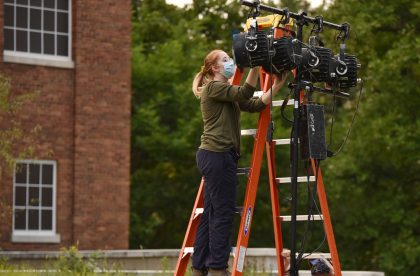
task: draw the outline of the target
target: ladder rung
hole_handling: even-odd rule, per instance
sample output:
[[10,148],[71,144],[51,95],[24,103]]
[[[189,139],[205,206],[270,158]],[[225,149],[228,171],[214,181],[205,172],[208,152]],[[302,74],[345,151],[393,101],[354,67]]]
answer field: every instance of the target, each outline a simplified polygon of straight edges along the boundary
[[[277,145],[289,145],[292,140],[293,139],[286,138],[288,139],[277,139],[273,140],[274,144]],[[298,142],[299,143],[300,143],[299,139]]]
[[[291,177],[282,177],[280,178],[276,178],[276,182],[279,183],[291,183]],[[297,178],[297,182],[307,182],[307,176],[302,176]],[[315,180],[315,176],[310,176],[309,178],[309,182],[314,182]]]
[[[304,253],[302,257],[304,258],[302,259],[331,259],[331,254],[329,253],[322,253],[316,252],[318,253]],[[296,256],[298,256],[298,253],[296,253]],[[309,254],[311,255],[308,255]]]
[[196,219],[199,215],[203,213],[204,209],[205,208],[196,208],[195,210],[193,219]]
[[241,135],[244,136],[256,135],[257,129],[248,129],[244,130],[241,130]]
[[[308,219],[308,215],[297,215],[296,218],[297,221],[307,221]],[[323,220],[323,215],[319,214],[315,214],[317,215],[311,215],[310,219],[320,221],[318,220]],[[291,221],[292,216],[280,216],[281,220],[286,222],[287,221]]]
[[[194,247],[185,247],[184,249],[182,258],[183,258],[188,254],[192,254],[194,251]],[[234,255],[235,255],[236,247],[231,247],[231,251],[230,252]]]
[[[279,101],[274,101],[273,100],[272,105],[276,107],[278,106],[282,106],[282,105],[284,101],[282,100],[277,100]],[[254,98],[258,98],[262,96],[264,92],[262,91],[255,91],[253,95]],[[293,99],[289,99],[288,103],[287,104],[288,106],[293,105],[294,105],[294,101]]]
[[255,91],[253,95],[254,98],[258,98],[262,96],[264,92],[262,91]]
[[183,258],[188,254],[192,254],[194,252],[194,248],[192,247],[185,247],[184,249],[182,258]]
[[[194,219],[198,217],[198,215],[202,214],[204,212],[204,208],[196,208],[194,214]],[[241,216],[243,208],[242,206],[239,206],[235,207],[235,213],[240,214]]]
[[278,145],[289,145],[291,141],[291,139],[276,139],[272,141],[275,143],[273,144]]
[[[281,106],[282,106],[284,101],[282,100],[278,100],[280,101],[273,101],[272,104],[274,107]],[[287,104],[288,106],[293,105],[294,105],[294,100],[292,99],[290,99]]]
[[237,175],[247,175],[249,173],[249,169],[251,168],[247,167],[245,168],[237,168]]

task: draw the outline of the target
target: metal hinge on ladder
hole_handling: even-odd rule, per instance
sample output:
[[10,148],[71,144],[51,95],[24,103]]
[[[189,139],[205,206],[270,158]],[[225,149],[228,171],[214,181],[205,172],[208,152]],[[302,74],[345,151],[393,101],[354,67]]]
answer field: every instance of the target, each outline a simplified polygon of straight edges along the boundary
[[[291,183],[291,177],[279,177],[281,178],[276,178],[276,182],[279,184],[284,183]],[[308,182],[308,177],[306,176],[301,176],[297,178],[297,182]],[[309,178],[309,182],[315,182],[315,176],[310,176]]]
[[248,167],[244,167],[246,168],[237,168],[237,175],[248,175],[250,170],[250,168]]
[[[306,215],[297,215],[296,217],[296,221],[307,221],[308,219],[311,220],[315,221],[319,221],[323,220],[323,215],[321,214],[316,214],[314,215],[310,215],[312,216]],[[291,221],[292,216],[280,216],[281,220],[285,222]]]

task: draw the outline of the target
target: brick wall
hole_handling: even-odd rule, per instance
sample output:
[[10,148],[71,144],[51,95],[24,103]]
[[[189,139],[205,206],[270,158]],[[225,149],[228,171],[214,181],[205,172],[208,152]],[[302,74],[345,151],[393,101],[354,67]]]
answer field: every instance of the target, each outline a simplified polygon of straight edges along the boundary
[[129,215],[127,211],[129,207],[130,110],[131,30],[131,1],[124,1],[102,0],[88,1],[78,0],[76,7],[75,20],[76,24],[74,41],[76,58],[75,87],[76,92],[75,101],[76,110],[75,115],[75,195],[74,234],[80,242],[80,248],[90,248],[95,247],[99,240],[102,248],[128,248],[128,241]]
[[[40,96],[19,115],[25,129],[30,129],[36,124],[42,125],[42,130],[37,139],[40,150],[36,153],[39,159],[57,160],[57,231],[61,236],[61,244],[10,243],[11,223],[0,223],[0,248],[8,250],[53,250],[79,242],[79,249],[119,249],[128,248],[129,220],[130,122],[131,85],[130,81],[131,29],[131,1],[91,0],[93,1],[73,0],[73,59],[75,63],[75,69],[65,69],[3,62],[3,0],[0,0],[0,73],[9,76],[12,80],[13,93],[17,94],[26,91],[40,90]],[[12,204],[12,176],[6,173],[2,176],[0,184],[0,198],[4,198],[8,203]],[[46,156],[47,149],[52,151],[52,156]]]

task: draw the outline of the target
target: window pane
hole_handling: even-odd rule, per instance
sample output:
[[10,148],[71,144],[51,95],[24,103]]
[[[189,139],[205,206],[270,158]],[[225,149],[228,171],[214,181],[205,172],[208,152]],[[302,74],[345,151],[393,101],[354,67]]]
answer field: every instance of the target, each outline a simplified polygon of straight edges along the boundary
[[53,183],[53,165],[42,165],[42,184],[52,185]]
[[68,0],[57,0],[57,8],[60,9],[64,10],[68,10]]
[[44,7],[49,8],[55,8],[55,0],[44,0]]
[[5,50],[14,50],[14,31],[9,29],[4,29],[4,46]]
[[41,5],[41,0],[30,0],[30,4],[31,6],[35,6],[40,7]]
[[50,34],[44,34],[44,54],[49,54],[54,55],[54,35]]
[[41,33],[30,32],[30,52],[33,53],[41,53]]
[[38,206],[40,205],[39,192],[39,188],[37,187],[29,187],[29,205],[32,206]]
[[38,230],[39,228],[39,210],[29,210],[28,219],[28,230]]
[[27,182],[27,165],[25,164],[16,164],[15,175],[15,183],[24,184],[28,183]]
[[14,40],[13,30],[5,29],[4,30],[4,49],[6,50],[10,50],[14,51],[15,49],[14,45],[15,39]]
[[14,3],[14,0],[5,0],[5,3]]
[[44,11],[44,30],[49,31],[55,31],[55,23],[54,12],[52,11]]
[[40,172],[40,165],[38,164],[29,164],[29,184],[39,184]]
[[30,28],[33,29],[37,30],[41,30],[41,10],[37,9],[30,9]]
[[4,20],[4,25],[7,26],[13,27],[14,25],[14,8],[13,6],[5,5],[4,8],[5,8],[4,13],[5,11]]
[[28,26],[28,9],[23,7],[16,7],[16,26],[22,28],[27,28]]
[[58,35],[57,38],[57,55],[64,56],[68,56],[68,37],[66,36]]
[[19,51],[27,52],[28,48],[27,47],[27,31],[22,31],[16,30],[16,50]]
[[26,187],[16,187],[15,190],[15,206],[26,206]]
[[52,200],[53,202],[52,188],[43,188],[42,191],[42,206],[45,207],[52,207]]
[[14,226],[16,230],[26,230],[26,210],[24,209],[16,209],[14,215],[15,213],[15,226]]
[[52,230],[52,211],[50,210],[42,210],[42,223],[41,221],[42,226],[42,230]]
[[17,4],[26,5],[28,4],[28,0],[17,0]]
[[57,31],[59,32],[68,33],[68,14],[66,13],[58,12],[57,15]]

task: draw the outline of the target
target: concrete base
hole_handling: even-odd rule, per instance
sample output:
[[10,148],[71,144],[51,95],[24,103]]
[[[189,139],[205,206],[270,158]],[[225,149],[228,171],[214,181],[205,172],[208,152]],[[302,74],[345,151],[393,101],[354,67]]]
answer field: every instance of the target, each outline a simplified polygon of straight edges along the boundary
[[[122,272],[131,273],[138,275],[149,275],[164,274],[169,275],[175,267],[179,253],[178,249],[154,249],[150,250],[119,250],[97,251],[78,251],[83,257],[97,259],[98,268],[116,269]],[[63,252],[53,251],[0,251],[0,259],[6,258],[9,265],[23,265],[27,268],[40,269],[54,268],[52,265]],[[246,255],[246,271],[259,272],[265,275],[278,275],[277,270],[276,253],[274,248],[248,248]],[[348,271],[343,271],[343,276],[384,276],[384,272]],[[310,271],[301,271],[299,276],[305,276],[310,275]],[[230,261],[230,267],[232,264],[232,255]]]

